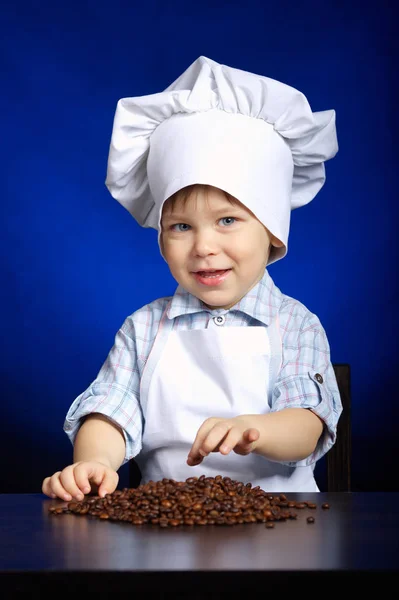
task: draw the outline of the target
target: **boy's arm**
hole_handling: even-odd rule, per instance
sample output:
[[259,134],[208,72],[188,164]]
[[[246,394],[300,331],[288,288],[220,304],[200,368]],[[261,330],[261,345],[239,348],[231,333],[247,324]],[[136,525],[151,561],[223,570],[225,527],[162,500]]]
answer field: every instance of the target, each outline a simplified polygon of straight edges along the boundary
[[125,440],[121,429],[103,415],[98,413],[94,413],[86,417],[77,434],[74,446],[74,462],[92,461],[99,462],[108,466],[117,471],[123,462],[125,455]]
[[[74,460],[82,460],[82,456],[103,455],[101,435],[91,435],[92,427],[100,427],[106,425],[114,428],[119,437],[124,436],[120,442],[117,436],[116,461],[118,467],[132,458],[141,451],[143,422],[140,401],[140,380],[141,372],[136,345],[136,331],[135,324],[132,318],[128,318],[116,334],[114,344],[109,353],[96,378],[83,393],[78,396],[69,408],[64,424],[64,429],[75,449]],[[121,463],[118,449],[121,442],[124,444],[125,453]],[[139,348],[140,356],[145,355],[149,344]],[[97,424],[90,423],[92,416],[96,415]],[[139,328],[140,339],[145,336]],[[103,418],[102,422],[98,422],[100,413]],[[86,443],[86,431],[89,439]]]
[[240,415],[230,419],[217,418],[213,417],[206,420],[199,429],[187,459],[187,463],[191,466],[199,465],[210,452],[220,451],[224,455],[228,454],[233,450],[239,454],[245,455],[254,452],[274,462],[293,462],[305,459],[314,452],[323,430],[323,422],[318,416],[308,409],[296,408],[287,408],[278,412],[263,414]]
[[71,501],[73,497],[80,502],[89,491],[102,497],[114,491],[118,483],[119,478],[117,471],[123,462],[125,454],[125,441],[121,429],[101,414],[93,413],[84,419],[75,437],[74,452],[74,463],[44,479],[42,486],[43,493],[53,498],[58,497],[66,501]]
[[245,430],[252,429],[258,429],[259,437],[257,441],[253,442],[252,451],[274,461],[288,462],[301,460],[306,458],[314,452],[323,430],[323,420],[310,410],[299,408],[288,408],[278,412],[274,412],[263,415],[243,415],[235,419],[241,422]]
[[[335,374],[331,361],[330,348],[326,333],[317,316],[309,312],[301,322],[301,315],[284,323],[284,341],[283,364],[273,390],[270,418],[276,419],[276,427],[287,419],[288,435],[294,435],[294,439],[302,436],[309,441],[310,452],[301,459],[286,459],[285,462],[303,466],[312,464],[321,458],[331,448],[335,441],[338,419],[343,409]],[[287,438],[283,425],[279,432],[283,439]],[[291,420],[292,414],[295,420]]]

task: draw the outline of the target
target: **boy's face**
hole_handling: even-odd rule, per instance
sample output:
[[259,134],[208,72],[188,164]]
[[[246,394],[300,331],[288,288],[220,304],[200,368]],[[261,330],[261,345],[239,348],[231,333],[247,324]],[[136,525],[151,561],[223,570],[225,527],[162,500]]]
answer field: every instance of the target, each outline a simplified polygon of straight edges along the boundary
[[268,260],[272,236],[254,215],[236,199],[232,203],[221,190],[213,187],[195,186],[193,191],[187,199],[177,198],[173,209],[168,201],[164,204],[161,223],[162,227],[161,246],[163,254],[176,281],[189,292],[200,299],[210,308],[231,308],[263,277]]

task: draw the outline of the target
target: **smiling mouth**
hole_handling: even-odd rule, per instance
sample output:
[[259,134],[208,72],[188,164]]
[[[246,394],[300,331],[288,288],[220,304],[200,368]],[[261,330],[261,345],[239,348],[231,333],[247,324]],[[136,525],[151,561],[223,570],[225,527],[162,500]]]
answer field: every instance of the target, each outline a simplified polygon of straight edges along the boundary
[[227,272],[232,269],[225,269],[221,270],[214,270],[198,271],[194,272],[195,274],[205,278],[215,278],[219,277]]

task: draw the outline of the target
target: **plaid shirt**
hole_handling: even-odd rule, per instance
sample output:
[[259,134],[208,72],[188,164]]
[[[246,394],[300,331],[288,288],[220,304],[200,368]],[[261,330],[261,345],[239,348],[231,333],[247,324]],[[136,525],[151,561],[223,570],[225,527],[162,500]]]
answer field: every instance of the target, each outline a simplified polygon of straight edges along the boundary
[[321,418],[325,425],[323,433],[314,452],[302,461],[285,463],[292,467],[313,464],[325,454],[335,442],[337,423],[342,410],[342,406],[334,371],[330,359],[330,349],[326,334],[318,318],[297,300],[283,294],[276,286],[267,271],[258,284],[230,309],[210,310],[198,299],[179,286],[173,296],[155,300],[127,317],[115,337],[115,342],[97,376],[88,389],[76,398],[69,409],[64,422],[64,430],[73,444],[83,416],[93,413],[101,413],[117,424],[123,431],[126,444],[126,452],[123,465],[141,451],[144,417],[140,401],[141,378],[165,309],[167,311],[162,325],[170,330],[187,330],[208,328],[213,316],[225,315],[225,327],[268,326],[274,318],[279,317],[282,345],[282,365],[268,402],[272,412],[294,407],[309,408]]

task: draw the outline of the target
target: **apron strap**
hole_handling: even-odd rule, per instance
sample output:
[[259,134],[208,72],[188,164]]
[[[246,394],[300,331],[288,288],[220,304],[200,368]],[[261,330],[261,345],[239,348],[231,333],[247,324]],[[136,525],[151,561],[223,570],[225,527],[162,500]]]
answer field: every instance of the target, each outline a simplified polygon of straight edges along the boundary
[[163,350],[165,346],[166,341],[171,329],[167,320],[167,312],[171,304],[172,300],[170,300],[163,312],[155,338],[154,342],[146,361],[140,383],[140,402],[144,418],[146,413],[148,395],[150,384],[153,374]]
[[269,367],[269,379],[268,402],[271,409],[272,406],[273,391],[282,365],[282,340],[280,328],[280,321],[278,313],[276,317],[267,328],[270,344],[270,349],[271,355]]

